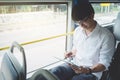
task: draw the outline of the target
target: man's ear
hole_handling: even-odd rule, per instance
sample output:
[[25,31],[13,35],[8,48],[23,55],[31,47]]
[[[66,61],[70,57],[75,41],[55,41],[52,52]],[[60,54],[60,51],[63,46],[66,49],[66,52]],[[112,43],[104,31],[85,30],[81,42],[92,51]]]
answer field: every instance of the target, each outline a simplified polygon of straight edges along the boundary
[[94,17],[94,14],[92,14],[88,17],[91,19],[95,18]]

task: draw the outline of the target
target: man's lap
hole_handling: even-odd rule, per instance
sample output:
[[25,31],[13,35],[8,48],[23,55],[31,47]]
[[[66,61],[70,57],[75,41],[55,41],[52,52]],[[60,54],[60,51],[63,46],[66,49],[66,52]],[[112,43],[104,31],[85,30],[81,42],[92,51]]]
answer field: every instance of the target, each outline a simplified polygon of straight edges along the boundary
[[72,71],[71,67],[68,66],[70,65],[64,64],[61,65],[50,70],[50,72],[51,72],[57,76],[60,80],[68,80],[72,78],[72,76],[76,75],[75,74],[73,70]]
[[81,74],[73,76],[72,80],[97,80],[96,76],[92,74]]
[[75,74],[75,73],[70,66],[66,64],[63,64],[50,70],[50,72],[54,74],[61,80],[71,80],[69,79],[76,80],[98,80],[95,78],[97,77],[92,74]]

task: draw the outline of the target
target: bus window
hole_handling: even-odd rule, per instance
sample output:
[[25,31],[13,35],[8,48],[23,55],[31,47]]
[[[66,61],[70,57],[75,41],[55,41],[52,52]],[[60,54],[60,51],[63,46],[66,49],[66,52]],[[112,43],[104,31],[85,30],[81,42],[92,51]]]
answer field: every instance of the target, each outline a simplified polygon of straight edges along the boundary
[[97,4],[93,3],[92,5],[93,5],[95,12],[95,20],[97,20],[99,24],[102,24],[100,25],[105,24],[112,23],[116,18],[118,13],[120,10],[120,4],[118,3],[95,3]]
[[[58,4],[53,4],[53,3],[51,4],[39,4],[31,5],[33,4],[25,5],[0,5],[0,48],[8,46],[10,46],[13,41],[16,41],[21,44],[28,44],[23,46],[25,50],[27,62],[27,72],[29,72],[54,62],[59,60],[55,59],[53,59],[55,55],[63,58],[63,56],[65,49],[66,36],[64,35],[66,32],[67,13],[67,4],[62,3]],[[1,52],[5,51],[6,50],[2,50]],[[35,43],[36,42],[38,43]]]

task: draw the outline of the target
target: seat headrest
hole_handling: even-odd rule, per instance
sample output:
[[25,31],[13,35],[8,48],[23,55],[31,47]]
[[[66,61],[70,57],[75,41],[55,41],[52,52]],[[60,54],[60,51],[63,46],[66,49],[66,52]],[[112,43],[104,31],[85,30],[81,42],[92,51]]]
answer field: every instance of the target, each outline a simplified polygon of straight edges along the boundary
[[115,37],[117,41],[120,41],[120,13],[119,11],[117,18],[115,22],[115,24],[113,28],[113,32]]

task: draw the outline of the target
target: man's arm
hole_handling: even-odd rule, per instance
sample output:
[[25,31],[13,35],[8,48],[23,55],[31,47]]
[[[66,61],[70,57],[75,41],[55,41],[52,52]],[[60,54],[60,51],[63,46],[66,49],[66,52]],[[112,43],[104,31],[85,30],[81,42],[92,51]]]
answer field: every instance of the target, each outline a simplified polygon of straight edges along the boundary
[[100,64],[97,64],[95,65],[90,68],[91,70],[91,72],[94,72],[92,73],[97,72],[104,71],[106,69],[104,65],[99,63]]
[[98,64],[91,67],[85,67],[81,66],[79,67],[75,67],[72,65],[70,65],[71,67],[75,72],[76,73],[78,74],[83,73],[93,73],[103,71],[105,70],[105,66],[102,64]]
[[65,58],[72,57],[74,57],[76,53],[76,49],[72,48],[73,49],[69,52],[66,52],[65,54]]

